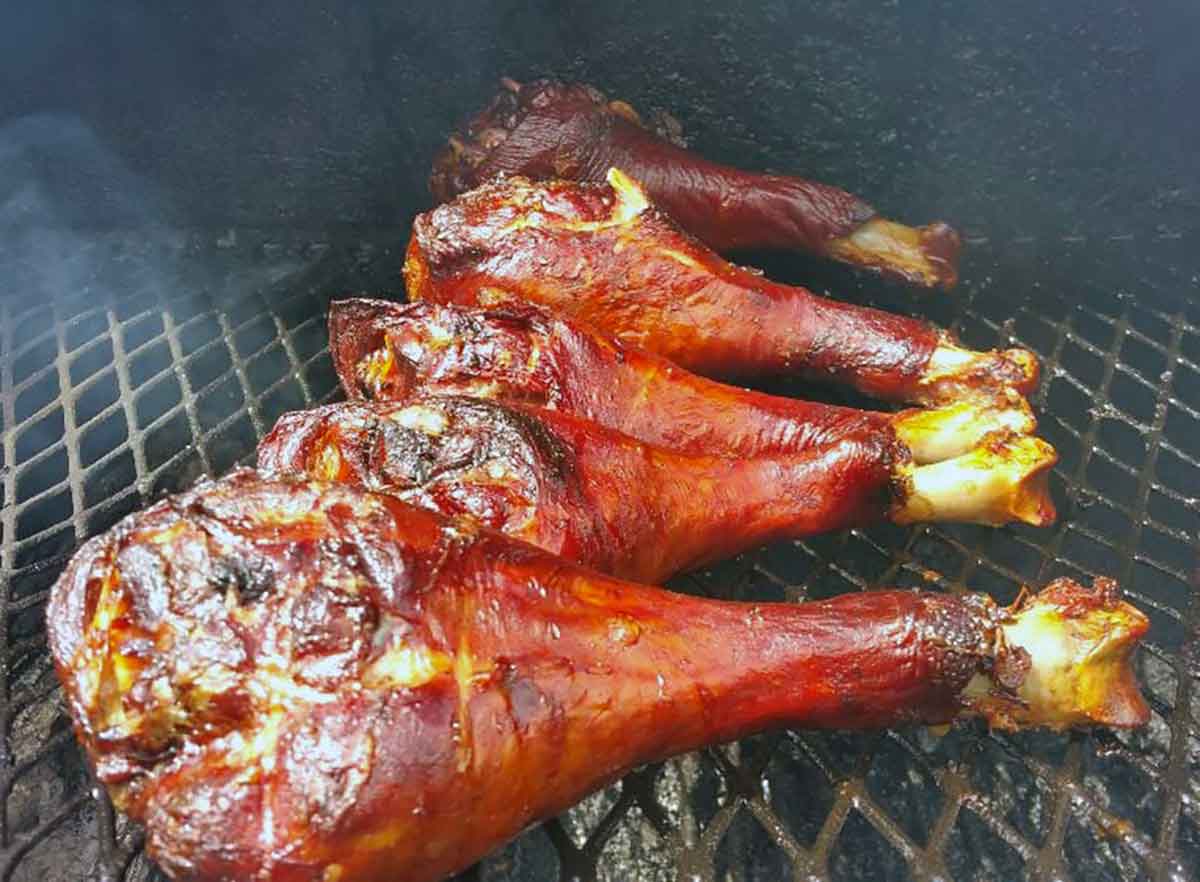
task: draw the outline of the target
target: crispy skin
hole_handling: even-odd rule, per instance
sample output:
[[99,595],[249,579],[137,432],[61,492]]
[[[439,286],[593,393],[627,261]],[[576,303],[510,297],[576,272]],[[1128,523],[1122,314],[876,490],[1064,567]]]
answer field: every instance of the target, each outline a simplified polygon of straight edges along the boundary
[[994,667],[996,610],[986,601],[907,591],[855,594],[820,603],[742,605],[684,596],[610,579],[488,530],[471,532],[430,512],[343,484],[272,480],[244,470],[154,505],[86,544],[53,589],[48,616],[50,644],[80,740],[117,805],[147,827],[149,852],[176,880],[271,882],[430,882],[467,866],[538,819],[552,815],[636,765],[778,725],[855,728],[950,720],[962,709],[960,694],[971,676]]
[[419,301],[407,305],[379,300],[355,299],[332,302],[329,315],[330,349],[341,386],[350,399],[406,401],[421,393],[456,394],[495,398],[575,414],[655,445],[683,452],[746,456],[809,451],[853,435],[870,435],[885,444],[896,441],[890,415],[771,395],[715,382],[691,373],[658,356],[624,344],[577,321],[529,304],[508,304],[484,311]]
[[[939,403],[942,395],[957,401],[961,388],[929,388],[925,380],[935,350],[952,340],[926,322],[819,297],[802,288],[782,285],[727,262],[676,227],[662,212],[644,202],[635,185],[581,184],[559,181],[537,183],[516,176],[484,185],[416,218],[405,264],[406,285],[410,298],[463,305],[489,306],[511,301],[534,301],[708,377],[741,378],[798,373],[815,380],[841,382],[885,400]],[[1004,362],[970,381],[980,388],[1014,387],[1025,393],[1031,379],[1023,373],[1006,374]]]
[[501,174],[516,174],[539,180],[558,178],[601,183],[610,166],[620,168],[642,183],[655,202],[688,231],[718,251],[764,248],[796,249],[841,260],[921,285],[953,287],[957,279],[959,235],[943,222],[914,230],[886,221],[879,229],[899,233],[911,254],[902,258],[889,235],[881,248],[865,248],[852,235],[878,216],[861,198],[835,187],[796,177],[749,172],[710,162],[683,147],[675,121],[664,119],[654,132],[626,102],[611,101],[593,87],[542,80],[520,85],[508,80],[492,102],[459,130],[436,158],[429,186],[435,198],[443,203]]
[[773,541],[871,523],[903,503],[908,487],[897,468],[906,452],[898,442],[848,435],[831,445],[799,454],[738,458],[685,454],[656,447],[567,413],[465,397],[427,396],[404,402],[352,402],[285,414],[259,447],[259,469],[362,484],[450,516],[464,516],[577,562],[632,580],[657,583],[679,572]]

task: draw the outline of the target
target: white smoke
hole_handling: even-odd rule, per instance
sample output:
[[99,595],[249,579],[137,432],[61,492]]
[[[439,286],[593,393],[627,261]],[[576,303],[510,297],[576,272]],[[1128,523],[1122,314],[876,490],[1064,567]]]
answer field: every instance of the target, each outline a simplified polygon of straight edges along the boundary
[[[73,401],[87,393],[90,382],[115,383],[113,372],[120,357],[109,329],[139,315],[157,338],[170,325],[186,341],[189,329],[224,318],[224,311],[250,298],[270,285],[283,283],[303,265],[286,254],[234,259],[236,234],[194,234],[181,218],[184,214],[95,134],[78,116],[38,113],[0,127],[0,313],[9,350],[0,356],[10,360],[17,401],[13,430],[17,438],[15,504],[28,504],[21,475],[36,465],[43,453],[63,444],[62,423],[54,414],[60,402],[49,395],[25,394],[34,386],[56,389],[55,361],[66,361],[66,387],[58,389],[61,399]],[[18,513],[18,542],[71,516],[53,508],[36,524],[30,512]],[[169,455],[182,454],[191,438],[178,431],[167,443]],[[189,366],[175,363],[180,352],[186,358],[186,346],[172,350],[171,357],[179,382],[186,382]],[[193,462],[192,468],[175,468],[176,486],[199,473]],[[154,475],[138,473],[143,490],[154,490]],[[77,519],[84,514],[83,532],[92,532],[92,517],[85,511],[72,512]],[[129,350],[142,342],[130,333],[123,367],[130,367]],[[130,481],[114,477],[113,494],[129,490]],[[208,429],[201,414],[188,416],[201,432]],[[135,390],[144,384],[133,370],[127,385]],[[95,368],[86,367],[81,355],[90,352]],[[140,423],[148,407],[134,406]],[[123,442],[115,434],[105,450]],[[233,346],[230,341],[217,341],[216,347]],[[107,413],[123,410],[110,404]]]
[[[254,441],[224,439],[225,426],[243,417],[230,370],[204,372],[188,361],[188,335],[202,340],[192,348],[199,360],[226,346],[232,363],[237,326],[261,318],[266,302],[261,293],[275,284],[284,290],[304,262],[285,254],[234,257],[236,234],[194,236],[181,212],[76,116],[37,113],[0,126],[0,374],[4,378],[3,465],[4,494],[0,498],[0,581],[7,585],[6,601],[43,591],[80,539],[101,529],[152,496],[193,480],[205,466],[216,470],[252,450]],[[64,749],[51,761],[35,763],[14,782],[9,811],[13,827],[28,833],[52,817],[89,785],[77,754]],[[91,805],[55,827],[15,867],[12,880],[93,878],[97,853]],[[15,693],[43,690],[53,677],[48,658],[34,637],[43,630],[43,609],[34,605],[10,617],[6,636],[11,644],[30,646],[20,657],[8,656],[8,675]],[[13,724],[9,748],[19,757],[41,751],[62,730],[61,709],[53,700],[32,701]],[[189,405],[153,391],[186,382],[195,376]],[[155,349],[153,375],[139,381],[136,360]],[[141,431],[141,458],[132,455],[128,439]],[[168,326],[176,336],[172,349],[162,338]],[[204,330],[215,326],[229,330],[214,337]],[[213,401],[214,416],[206,418],[204,401]],[[73,428],[80,441],[63,436]]]

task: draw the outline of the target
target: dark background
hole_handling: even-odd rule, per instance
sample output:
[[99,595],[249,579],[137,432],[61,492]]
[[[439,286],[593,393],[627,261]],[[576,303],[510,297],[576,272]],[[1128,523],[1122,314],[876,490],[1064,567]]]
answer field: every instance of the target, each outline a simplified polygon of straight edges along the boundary
[[[937,320],[978,349],[1018,343],[1043,359],[1039,430],[1061,453],[1053,484],[1061,521],[1050,531],[959,526],[857,531],[768,548],[687,582],[690,589],[756,600],[816,598],[884,584],[925,585],[928,572],[1009,602],[1021,583],[1043,584],[1056,575],[1114,575],[1154,623],[1138,668],[1155,716],[1148,729],[1126,735],[993,735],[967,727],[939,741],[921,734],[775,733],[728,754],[704,753],[625,779],[611,825],[601,821],[617,797],[604,793],[517,842],[465,878],[471,882],[565,878],[724,879],[728,870],[748,882],[793,878],[1171,880],[1200,877],[1199,599],[1193,586],[1200,491],[1200,4],[1192,0],[1034,2],[875,0],[790,4],[368,2],[60,2],[37,5],[0,0],[0,434],[1,610],[45,591],[74,545],[152,499],[251,455],[256,439],[280,414],[332,395],[323,311],[344,290],[394,291],[409,219],[429,204],[425,183],[432,154],[455,123],[484,104],[501,76],[583,78],[643,109],[670,109],[702,153],[749,167],[802,172],[858,192],[891,217],[918,223],[942,217],[967,234],[962,285],[951,295],[923,295],[826,262],[753,255],[773,276]],[[0,845],[0,880],[54,882],[116,878],[114,850],[64,719],[41,643],[42,607],[31,603],[0,618],[10,691],[0,701],[0,775],[0,819],[16,834]],[[685,796],[701,826],[699,844],[681,845],[670,794]],[[138,857],[126,880],[158,879]],[[657,810],[662,838],[637,838]],[[565,833],[579,828],[588,845],[564,848]],[[122,850],[137,839],[117,821]]]
[[[976,238],[1173,235],[1189,232],[1200,210],[1200,5],[1190,0],[1129,3],[1074,0],[1070,3],[841,0],[827,3],[529,2],[209,2],[205,3],[79,2],[28,4],[7,0],[0,31],[0,125],[34,114],[76,119],[160,195],[173,222],[194,228],[246,226],[325,230],[400,225],[428,202],[425,181],[431,155],[453,124],[489,98],[499,75],[585,79],[641,108],[667,107],[683,122],[693,144],[711,157],[759,167],[806,172],[861,193],[889,215],[916,221],[943,216]],[[126,223],[131,209],[128,194],[105,192],[80,170],[71,221],[100,225]]]

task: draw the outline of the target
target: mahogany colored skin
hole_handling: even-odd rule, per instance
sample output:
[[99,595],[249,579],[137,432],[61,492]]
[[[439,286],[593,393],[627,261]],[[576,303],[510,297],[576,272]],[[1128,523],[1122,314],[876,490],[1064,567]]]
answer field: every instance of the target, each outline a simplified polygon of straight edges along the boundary
[[803,288],[779,284],[727,262],[676,227],[663,213],[651,206],[625,222],[612,221],[618,198],[611,186],[555,181],[536,183],[517,176],[484,185],[416,218],[404,266],[409,298],[470,306],[489,306],[508,301],[532,301],[618,337],[627,344],[651,351],[696,373],[715,378],[742,378],[799,373],[816,380],[842,382],[884,400],[927,402],[929,392],[920,383],[933,352],[949,336],[923,321],[819,297]]
[[[466,867],[532,823],[555,814],[636,765],[775,726],[857,728],[949,720],[993,633],[987,609],[950,596],[904,591],[853,594],[818,603],[745,605],[679,595],[602,576],[489,530],[473,532],[422,509],[347,485],[264,479],[245,469],[158,503],[84,545],[52,591],[48,616],[50,645],[80,740],[118,807],[147,827],[149,854],[179,882],[395,882],[431,882]],[[379,658],[402,644],[437,661],[401,683],[380,675]],[[113,656],[132,667],[130,688],[114,691]]]
[[[435,160],[429,187],[436,201],[445,202],[504,173],[540,180],[556,178],[600,183],[610,167],[617,167],[641,183],[654,202],[692,234],[719,252],[743,249],[795,249],[829,257],[828,242],[849,235],[877,215],[875,209],[855,195],[829,185],[790,176],[750,172],[711,162],[686,149],[667,125],[648,130],[628,104],[607,101],[604,95],[591,86],[542,80],[502,89],[485,109],[469,121]],[[960,236],[946,224],[936,224],[927,231],[925,248],[940,270],[938,283],[948,288],[956,283]],[[890,273],[920,284],[921,279],[892,269]]]
[[774,541],[870,523],[880,519],[903,492],[894,465],[904,451],[896,444],[850,435],[829,446],[799,454],[738,458],[679,453],[647,444],[568,413],[465,397],[425,396],[406,402],[357,402],[334,404],[284,415],[259,446],[259,470],[354,482],[450,516],[465,516],[571,560],[628,579],[656,584],[680,572]]
[[[406,304],[378,300],[354,299],[332,302],[329,315],[330,350],[343,390],[350,399],[405,401],[420,393],[462,394],[528,404],[575,414],[646,442],[682,452],[744,456],[806,452],[853,435],[869,435],[888,445],[897,441],[890,417],[884,414],[771,395],[715,382],[684,370],[668,360],[620,342],[581,323],[533,305],[507,304],[483,311],[422,301]],[[362,370],[365,361],[386,352],[390,363],[378,382],[366,382]]]

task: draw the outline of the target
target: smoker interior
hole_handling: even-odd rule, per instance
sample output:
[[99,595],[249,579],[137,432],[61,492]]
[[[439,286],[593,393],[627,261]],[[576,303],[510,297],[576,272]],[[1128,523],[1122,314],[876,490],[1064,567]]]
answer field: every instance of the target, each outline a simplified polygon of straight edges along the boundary
[[[1054,528],[882,527],[774,546],[679,580],[676,589],[747,600],[809,600],[888,584],[988,591],[1001,602],[1059,575],[1116,577],[1153,624],[1137,666],[1154,718],[1141,732],[1003,735],[967,724],[942,735],[919,729],[873,734],[779,732],[646,768],[524,836],[465,875],[476,881],[609,880],[1189,879],[1200,876],[1196,543],[1200,520],[1200,262],[1194,230],[1200,199],[1200,118],[1185,111],[1200,70],[1193,48],[1200,15],[1188,4],[1155,4],[1153,10],[1096,2],[1049,13],[1033,4],[836,2],[805,10],[788,6],[640,4],[476,6],[454,1],[435,4],[214,4],[179,12],[120,3],[7,15],[9,44],[0,55],[0,199],[0,631],[0,881],[161,880],[139,849],[139,833],[96,795],[70,729],[46,651],[42,615],[49,587],[78,543],[153,499],[246,459],[279,414],[336,396],[323,319],[329,299],[353,291],[402,295],[398,273],[409,219],[429,202],[423,184],[432,152],[455,120],[487,100],[498,76],[556,75],[591,81],[639,106],[671,109],[700,151],[721,160],[811,173],[864,194],[886,213],[915,221],[945,216],[966,232],[963,281],[952,295],[917,293],[802,257],[746,256],[776,277],[952,326],[973,347],[1021,344],[1042,357],[1045,377],[1035,401],[1043,434],[1061,452],[1053,489],[1062,516]],[[831,392],[789,383],[776,392],[831,397]]]

